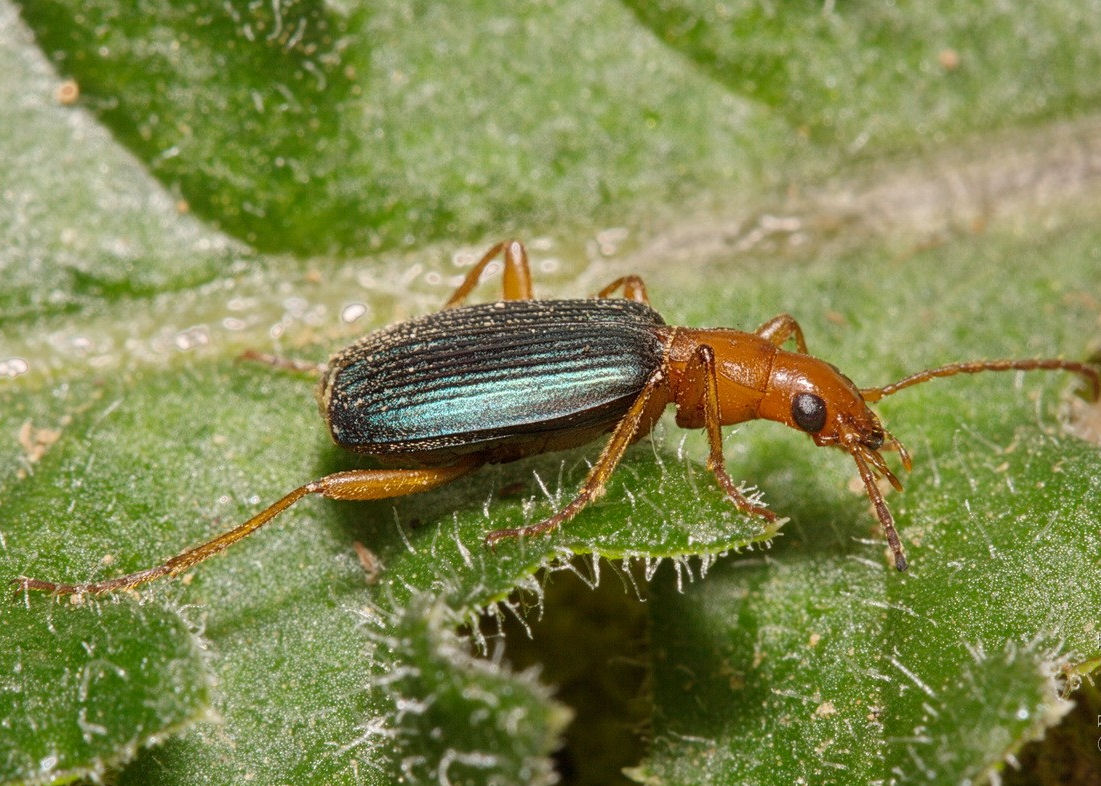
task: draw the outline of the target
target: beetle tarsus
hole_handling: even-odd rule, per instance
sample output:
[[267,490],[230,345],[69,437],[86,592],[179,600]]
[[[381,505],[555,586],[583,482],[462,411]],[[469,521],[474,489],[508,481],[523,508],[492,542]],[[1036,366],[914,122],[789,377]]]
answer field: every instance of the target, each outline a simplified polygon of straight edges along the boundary
[[19,591],[39,591],[54,595],[94,595],[127,590],[165,575],[176,575],[179,571],[172,569],[173,560],[157,566],[103,581],[73,584],[61,582],[52,582],[26,577],[20,577],[12,581]]
[[62,594],[70,593],[76,591],[75,586],[44,581],[24,576],[19,576],[10,582],[17,592],[32,590],[36,591],[55,592]]
[[494,547],[496,543],[507,538],[517,538],[549,534],[560,527],[563,523],[573,518],[590,502],[593,494],[584,489],[574,500],[553,515],[535,524],[519,528],[506,528],[493,531],[484,537],[484,544],[489,547]]
[[720,464],[710,468],[727,496],[739,511],[748,515],[760,517],[771,523],[779,522],[779,516],[767,507],[753,502],[739,489],[725,469]]
[[249,349],[237,356],[237,361],[254,362],[264,364],[278,369],[294,373],[308,374],[319,378],[325,370],[325,365],[314,362],[265,353]]

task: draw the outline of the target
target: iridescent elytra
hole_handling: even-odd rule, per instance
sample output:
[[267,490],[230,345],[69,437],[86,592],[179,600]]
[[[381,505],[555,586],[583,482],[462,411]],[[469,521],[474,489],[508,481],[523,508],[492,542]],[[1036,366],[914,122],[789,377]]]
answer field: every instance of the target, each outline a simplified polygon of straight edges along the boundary
[[[527,254],[520,241],[494,244],[482,257],[439,312],[376,331],[335,354],[327,364],[317,365],[252,353],[247,356],[276,366],[318,374],[318,406],[337,446],[376,457],[388,468],[340,471],[299,487],[236,528],[149,569],[102,581],[74,584],[19,577],[18,587],[62,594],[111,592],[182,572],[255,531],[304,496],[315,494],[342,500],[382,499],[429,491],[489,463],[505,462],[584,444],[610,432],[603,449],[573,500],[549,517],[523,528],[490,531],[484,543],[552,532],[599,496],[629,444],[647,434],[668,405],[675,405],[678,426],[706,429],[710,448],[707,466],[733,504],[744,513],[775,521],[777,514],[745,497],[724,467],[721,427],[763,417],[807,433],[817,446],[835,446],[851,454],[886,536],[898,571],[908,567],[892,516],[876,483],[882,477],[901,490],[881,451],[896,451],[904,468],[912,466],[908,452],[867,405],[904,388],[942,376],[1000,370],[1063,370],[1081,375],[1095,401],[1101,393],[1099,371],[1083,363],[1058,359],[988,360],[954,363],[921,371],[883,387],[859,388],[833,365],[809,354],[800,325],[786,313],[768,320],[754,332],[669,326],[650,305],[644,284],[636,275],[618,278],[590,299],[535,300]],[[490,262],[500,254],[504,261],[502,301],[478,305],[463,305]]]

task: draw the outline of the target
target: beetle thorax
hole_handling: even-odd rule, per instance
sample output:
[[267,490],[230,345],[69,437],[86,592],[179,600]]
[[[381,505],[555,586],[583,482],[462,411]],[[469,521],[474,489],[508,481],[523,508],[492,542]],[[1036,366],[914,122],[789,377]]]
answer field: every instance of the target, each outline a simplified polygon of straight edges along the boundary
[[728,329],[714,329],[704,330],[677,328],[668,350],[669,384],[671,397],[677,407],[677,424],[685,428],[702,428],[705,424],[705,398],[708,376],[701,367],[701,347],[709,348],[714,359],[717,400],[719,420],[724,426],[756,418],[759,404],[766,389],[773,358],[777,351],[774,345],[756,335]]

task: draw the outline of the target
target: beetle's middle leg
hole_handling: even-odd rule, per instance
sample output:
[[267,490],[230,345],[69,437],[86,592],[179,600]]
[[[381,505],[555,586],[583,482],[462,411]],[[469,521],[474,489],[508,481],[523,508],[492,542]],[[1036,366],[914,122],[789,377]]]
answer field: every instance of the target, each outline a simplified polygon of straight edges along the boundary
[[445,484],[477,468],[481,462],[474,459],[468,459],[452,466],[420,469],[363,469],[334,473],[300,487],[291,492],[241,525],[198,546],[183,552],[155,567],[107,580],[78,584],[57,583],[24,577],[13,580],[16,586],[25,590],[38,590],[60,594],[101,593],[128,589],[163,576],[175,576],[251,534],[304,496],[315,494],[338,500],[378,500],[422,492]]
[[739,510],[745,513],[758,516],[773,522],[778,520],[778,516],[766,507],[754,503],[740,491],[726,470],[722,444],[722,435],[714,349],[702,343],[694,352],[684,374],[686,379],[698,380],[698,388],[689,393],[688,399],[696,398],[697,406],[703,404],[704,424],[707,431],[710,449],[707,466],[716,478],[719,484]]
[[504,300],[534,300],[530,268],[526,249],[520,241],[511,240],[497,243],[488,250],[468,273],[461,284],[443,306],[444,310],[462,305],[479,281],[486,266],[498,254],[503,252],[504,267],[502,284]]
[[486,545],[491,546],[506,538],[543,534],[551,532],[575,516],[588,504],[603,494],[606,483],[638,431],[655,391],[665,380],[661,373],[656,373],[650,379],[624,416],[619,422],[575,498],[552,516],[537,523],[519,528],[501,529],[490,532],[484,539]]

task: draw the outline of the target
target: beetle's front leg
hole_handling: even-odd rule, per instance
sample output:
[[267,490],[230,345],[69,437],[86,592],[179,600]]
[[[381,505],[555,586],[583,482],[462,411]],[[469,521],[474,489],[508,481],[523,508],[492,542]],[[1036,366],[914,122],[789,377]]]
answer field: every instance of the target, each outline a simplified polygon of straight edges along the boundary
[[23,590],[38,590],[60,594],[102,593],[129,589],[166,575],[175,576],[249,535],[306,495],[317,494],[338,500],[378,500],[423,492],[447,483],[475,469],[480,463],[471,459],[448,467],[417,469],[372,469],[345,471],[332,474],[298,488],[236,528],[198,546],[183,552],[158,566],[104,581],[75,584],[52,582],[25,577],[16,578],[13,583]]
[[769,341],[779,348],[789,337],[794,337],[798,352],[802,354],[808,354],[807,346],[801,328],[796,320],[790,314],[782,313],[762,324],[754,333],[759,336]]
[[707,431],[710,449],[707,466],[715,476],[719,484],[736,506],[744,513],[759,516],[771,522],[778,521],[777,515],[765,507],[754,503],[741,492],[726,470],[722,444],[721,421],[719,415],[719,401],[714,350],[708,345],[702,344],[695,350],[683,376],[692,382],[693,387],[688,392],[685,402],[686,407],[691,409],[694,401],[697,409],[702,403],[705,427]]
[[516,240],[498,242],[485,253],[466,276],[461,284],[443,306],[443,310],[461,306],[478,283],[486,266],[498,254],[503,251],[504,266],[502,287],[504,300],[534,300],[530,268],[527,252],[523,244]]
[[498,541],[508,538],[543,534],[551,532],[578,514],[584,507],[602,494],[607,481],[641,426],[655,392],[665,380],[661,372],[657,372],[650,379],[624,416],[615,427],[611,436],[575,498],[555,514],[535,524],[519,528],[501,529],[490,532],[484,539],[486,546],[494,546]]

